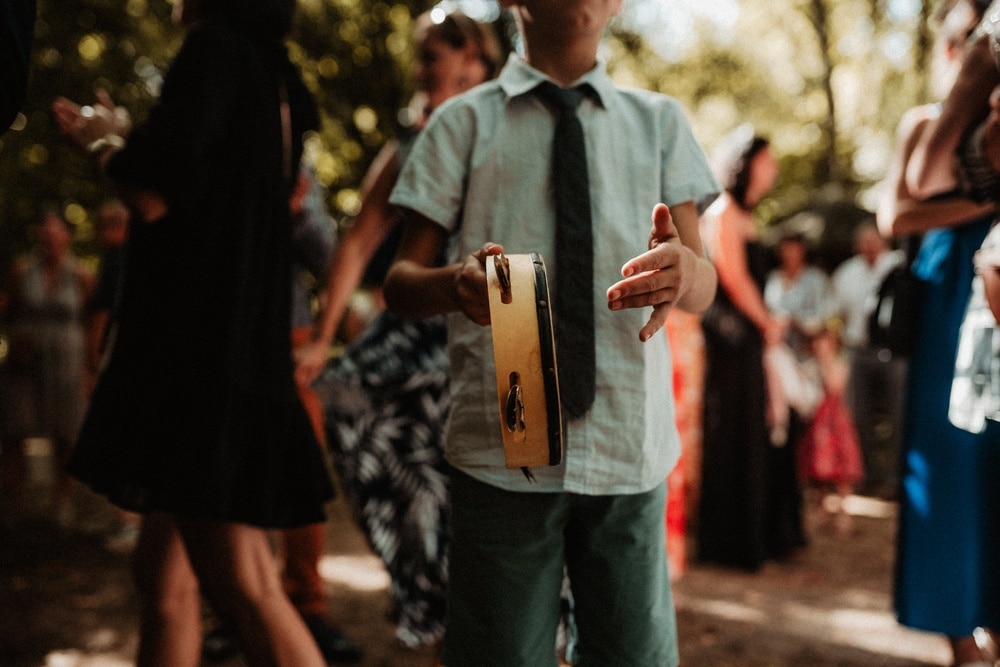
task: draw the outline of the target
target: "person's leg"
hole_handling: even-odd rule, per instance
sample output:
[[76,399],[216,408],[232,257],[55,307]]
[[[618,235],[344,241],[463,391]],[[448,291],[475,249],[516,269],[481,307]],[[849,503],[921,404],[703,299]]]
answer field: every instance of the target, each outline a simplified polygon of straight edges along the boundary
[[11,513],[11,519],[24,513],[24,496],[27,471],[25,453],[26,439],[37,432],[37,403],[31,374],[19,369],[17,351],[12,348],[5,363],[0,368],[0,440],[0,508],[4,508]]
[[[324,553],[326,544],[326,527],[323,522],[282,531],[285,558],[283,580],[287,593],[298,610],[304,615],[325,615],[327,611],[326,591],[318,571],[319,562]],[[310,387],[298,386],[298,394],[318,440],[325,450],[326,444],[322,401]],[[293,347],[297,347],[311,340],[312,327],[300,327],[292,331]]]
[[839,537],[846,537],[852,534],[854,528],[852,516],[847,512],[846,503],[847,498],[853,491],[853,486],[849,483],[841,482],[836,484],[837,504],[837,514],[835,520],[835,528]]
[[[317,523],[282,531],[284,546],[284,558],[283,582],[287,594],[302,617],[325,658],[330,661],[347,663],[361,661],[362,652],[359,646],[339,630],[330,615],[326,590],[319,572],[319,564],[326,547],[326,523]],[[323,404],[317,393],[311,387],[298,385],[298,394],[309,418],[317,439],[324,451],[327,447]],[[307,326],[293,329],[292,336],[293,348],[297,348],[311,340],[314,328]]]
[[572,496],[572,511],[567,530],[566,557],[574,601],[574,612],[579,630],[579,642],[575,664],[579,667],[666,667],[677,665],[679,660],[675,618],[664,545],[663,515],[665,500],[665,483],[649,492],[622,496]]
[[329,661],[349,663],[361,660],[362,652],[359,646],[339,630],[330,615],[326,591],[318,567],[326,546],[326,523],[317,523],[282,531],[285,558],[282,578],[285,590],[294,606],[302,617],[325,658]]
[[327,601],[322,579],[319,574],[318,563],[324,552],[326,539],[325,524],[317,523],[295,528],[283,530],[284,556],[283,582],[287,593],[293,604],[303,616],[315,615],[322,616],[327,613]]
[[[454,469],[451,473],[452,514],[449,568],[448,606],[442,661],[446,667],[553,667],[557,666],[556,641],[564,567],[562,534],[565,512],[562,494],[520,493],[505,491],[478,481]],[[659,519],[660,551],[664,550],[663,516],[664,506],[661,501]]]
[[[285,558],[283,580],[286,591],[296,608],[304,615],[325,615],[327,611],[326,593],[317,567],[325,549],[326,531],[324,522],[282,531]],[[298,390],[299,398],[309,418],[315,434],[322,447],[326,449],[326,435],[324,426],[323,405],[318,395],[310,387],[299,385]],[[314,327],[306,326],[292,329],[292,342],[294,350],[311,341]]]
[[238,635],[249,665],[322,666],[326,664],[304,622],[288,599],[283,589],[275,560],[265,530],[253,526],[197,519],[178,518],[178,526],[193,567],[212,606]]
[[906,385],[908,373],[908,360],[901,358],[897,358],[885,363],[882,372],[885,379],[884,384],[890,434],[885,443],[887,450],[885,454],[887,475],[885,491],[893,498],[897,497],[897,492],[900,481],[900,459],[902,448],[902,435],[904,428],[904,407],[906,400]]
[[17,436],[7,436],[0,445],[0,509],[9,513],[12,518],[19,515],[25,509],[21,506],[25,472],[24,445],[24,438]]
[[138,667],[168,665],[193,666],[198,664],[200,653],[200,601],[197,582],[172,517],[162,514],[153,514],[143,518],[139,538],[134,556],[133,572],[140,603],[140,642],[137,660]]
[[845,396],[848,409],[854,421],[862,454],[866,490],[873,490],[880,483],[877,451],[876,414],[877,401],[874,393],[876,376],[873,372],[873,364],[879,363],[872,352],[862,349],[851,351],[848,389]]
[[73,499],[75,480],[68,474],[67,466],[73,447],[73,439],[62,436],[57,436],[52,439],[53,449],[53,464],[54,484],[52,497],[58,523],[65,528],[73,526],[76,519],[76,509]]

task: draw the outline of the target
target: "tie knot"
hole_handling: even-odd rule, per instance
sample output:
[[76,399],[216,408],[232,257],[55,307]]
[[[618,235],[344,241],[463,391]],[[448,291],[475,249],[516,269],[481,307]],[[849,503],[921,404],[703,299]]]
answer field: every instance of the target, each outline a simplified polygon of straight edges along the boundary
[[549,81],[543,81],[538,84],[534,90],[535,94],[546,103],[560,112],[575,112],[586,93],[582,86],[573,88],[563,88]]

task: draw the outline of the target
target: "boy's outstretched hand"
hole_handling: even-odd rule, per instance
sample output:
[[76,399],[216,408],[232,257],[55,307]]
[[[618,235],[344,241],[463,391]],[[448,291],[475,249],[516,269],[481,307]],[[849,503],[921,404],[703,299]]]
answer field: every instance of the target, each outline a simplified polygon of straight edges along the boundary
[[626,262],[621,272],[624,279],[611,286],[607,291],[608,305],[611,310],[652,306],[653,311],[649,319],[639,332],[640,340],[646,341],[663,326],[670,310],[689,289],[694,276],[698,259],[695,253],[681,243],[679,232],[668,207],[662,203],[655,206],[652,217],[653,225],[649,243],[650,250]]

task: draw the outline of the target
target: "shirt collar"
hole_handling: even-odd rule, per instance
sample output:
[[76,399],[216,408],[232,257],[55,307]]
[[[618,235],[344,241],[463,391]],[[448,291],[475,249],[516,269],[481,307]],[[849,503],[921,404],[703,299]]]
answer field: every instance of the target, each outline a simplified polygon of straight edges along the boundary
[[[505,66],[499,76],[499,85],[509,99],[529,93],[543,80],[554,81],[530,65],[520,56],[511,53]],[[607,73],[603,63],[599,63],[569,87],[574,87],[583,84],[587,84],[593,89],[598,99],[594,101],[603,107],[613,92],[614,85]]]

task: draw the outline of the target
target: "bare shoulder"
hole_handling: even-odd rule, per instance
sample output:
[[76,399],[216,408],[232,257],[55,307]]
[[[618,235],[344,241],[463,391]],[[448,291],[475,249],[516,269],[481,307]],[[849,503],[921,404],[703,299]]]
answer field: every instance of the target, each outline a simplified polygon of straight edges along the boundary
[[940,115],[940,107],[936,104],[927,104],[908,109],[901,117],[897,127],[897,140],[904,141],[917,135],[925,129],[930,122],[937,119]]

